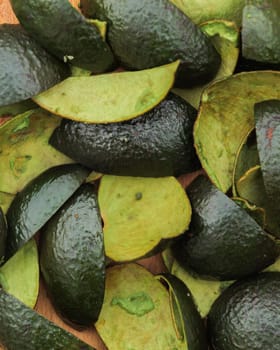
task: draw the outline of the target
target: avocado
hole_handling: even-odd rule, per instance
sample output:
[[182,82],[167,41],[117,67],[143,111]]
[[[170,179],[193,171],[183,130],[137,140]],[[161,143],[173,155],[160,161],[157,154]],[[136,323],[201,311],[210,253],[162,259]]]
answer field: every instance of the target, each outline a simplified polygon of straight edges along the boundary
[[265,272],[247,279],[236,282],[226,289],[215,302],[212,307],[208,316],[208,329],[212,345],[215,350],[238,350],[242,349],[251,350],[279,350],[280,346],[280,272]]
[[68,67],[53,57],[34,41],[23,29],[20,25],[4,24],[0,24],[0,55],[1,59],[0,74],[0,106],[12,104],[25,100],[53,86],[71,74]]
[[52,135],[49,142],[54,147],[76,161],[100,173],[119,175],[149,177],[157,177],[173,175],[178,175],[196,170],[199,166],[193,145],[192,130],[197,113],[195,109],[180,97],[171,93],[163,101],[152,110],[132,120],[119,123],[101,124],[87,124],[64,120]]
[[166,285],[170,295],[172,310],[174,319],[177,325],[178,332],[185,341],[187,345],[187,349],[196,350],[208,350],[208,344],[205,325],[197,309],[191,292],[187,286],[177,277],[169,273],[168,273],[158,275],[155,277],[165,285]]
[[42,274],[46,283],[47,289],[51,297],[56,308],[66,321],[83,326],[88,326],[97,321],[103,301],[105,285],[105,260],[103,238],[102,223],[97,201],[97,197],[94,186],[90,184],[85,184],[80,187],[62,207],[56,213],[41,230],[40,243],[41,250],[40,257],[40,263]]
[[7,234],[7,224],[6,219],[1,206],[0,207],[0,264],[3,263],[5,255],[6,244]]
[[188,232],[174,244],[173,251],[175,258],[183,265],[201,275],[223,280],[229,280],[242,278],[260,271],[274,262],[279,254],[279,248],[275,240],[268,235],[245,210],[240,207],[233,201],[211,183],[209,179],[202,175],[194,180],[187,189],[187,193],[190,199],[193,211],[190,227]]
[[111,69],[114,63],[114,58],[110,48],[102,37],[98,27],[89,21],[71,5],[68,0],[54,0],[50,1],[40,0],[11,0],[12,7],[21,24],[32,37],[50,53],[65,62],[69,62],[78,67],[90,70],[94,73],[100,73]]
[[0,288],[0,342],[6,349],[13,350],[33,350],[37,349],[44,350],[95,350],[93,348],[74,336],[74,335],[57,326],[37,313],[37,312],[26,306],[20,301]]
[[176,85],[183,87],[206,83],[214,77],[220,65],[221,60],[219,55],[208,37],[190,19],[173,4],[167,0],[117,0],[81,0],[82,11],[87,15],[106,21],[108,25],[107,35],[108,41],[114,53],[121,65],[127,69],[135,69],[140,70],[165,64],[180,59],[181,64],[177,73]]
[[6,258],[9,258],[40,229],[79,187],[89,174],[89,170],[77,164],[69,164],[50,168],[35,178],[25,186],[23,190],[17,193],[10,206],[7,213],[8,233],[6,253]]
[[243,9],[242,24],[241,37],[242,35],[242,56],[248,59],[264,63],[278,64],[280,67],[280,6],[278,0],[261,1],[259,0],[250,0]]

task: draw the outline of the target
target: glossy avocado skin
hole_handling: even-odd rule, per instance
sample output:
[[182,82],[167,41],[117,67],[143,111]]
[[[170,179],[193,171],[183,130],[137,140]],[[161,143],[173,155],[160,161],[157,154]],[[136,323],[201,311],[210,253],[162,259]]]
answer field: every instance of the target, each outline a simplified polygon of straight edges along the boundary
[[16,195],[9,208],[7,214],[8,232],[6,254],[6,258],[9,258],[39,230],[79,187],[89,174],[89,170],[77,164],[69,164],[50,168],[28,183],[23,190]]
[[154,177],[178,175],[195,170],[199,167],[198,161],[193,144],[193,137],[192,132],[197,113],[195,109],[180,97],[170,93],[162,102],[151,111],[137,118],[125,122],[106,124],[87,124],[64,120],[54,132],[50,139],[50,144],[60,151],[82,164],[99,172],[107,174],[133,176]]
[[53,217],[49,221],[41,231],[40,246],[41,246],[40,263],[43,276],[48,290],[55,306],[64,319],[69,322],[80,325],[88,326],[97,321],[102,305],[104,296],[105,280],[105,260],[103,238],[102,223],[97,201],[97,197],[93,185],[85,184],[80,187],[75,193]]
[[7,225],[6,221],[5,216],[1,207],[0,208],[0,266],[3,261],[4,261],[6,244],[7,234]]
[[278,350],[280,347],[280,272],[266,272],[242,281],[236,282],[224,291],[215,302],[212,307],[208,316],[208,327],[211,340],[214,349],[219,350],[237,350],[241,349],[260,350]]
[[37,349],[44,350],[95,350],[93,348],[58,326],[46,319],[30,308],[26,306],[13,296],[0,289],[0,342],[4,345],[6,349],[13,350],[33,350]]
[[8,24],[0,24],[0,55],[1,59],[0,72],[0,80],[1,84],[0,95],[0,106],[3,106],[25,100],[49,88],[58,83],[70,74],[68,67],[53,57],[34,41],[23,29],[20,25]]
[[71,5],[68,0],[11,0],[12,7],[20,23],[35,40],[49,52],[60,60],[69,62],[75,66],[90,70],[95,73],[101,73],[110,69],[114,64],[114,58],[110,48],[103,39],[98,28],[93,24],[88,22],[84,16]]
[[94,18],[106,21],[108,25],[107,37],[114,53],[121,65],[128,69],[135,69],[139,70],[153,67],[165,64],[180,59],[181,63],[177,74],[176,85],[181,87],[186,86],[201,85],[211,80],[215,75],[220,65],[221,60],[219,55],[208,37],[204,35],[200,29],[184,14],[168,0],[82,0],[81,5],[86,15],[90,15]]
[[279,249],[275,241],[261,229],[254,219],[216,187],[204,176],[198,176],[187,189],[187,193],[191,202],[193,213],[189,231],[187,234],[176,242],[173,248],[174,254],[180,263],[193,270],[200,275],[215,278],[221,280],[232,280],[242,278],[260,271],[274,262],[279,254]]

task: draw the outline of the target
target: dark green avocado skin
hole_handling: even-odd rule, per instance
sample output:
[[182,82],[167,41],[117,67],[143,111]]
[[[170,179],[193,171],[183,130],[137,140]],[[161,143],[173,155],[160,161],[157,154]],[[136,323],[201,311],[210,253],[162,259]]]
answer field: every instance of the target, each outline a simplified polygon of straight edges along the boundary
[[26,306],[13,296],[0,289],[0,342],[7,350],[81,350],[96,350],[65,330],[57,326],[40,315],[35,311]]
[[196,85],[200,85],[209,81],[215,76],[220,65],[221,60],[219,55],[208,37],[184,14],[168,0],[81,0],[82,11],[87,15],[106,21],[108,25],[107,37],[110,44],[115,55],[123,67],[130,69],[135,69],[139,70],[159,66],[180,59],[181,63],[177,74],[176,85],[182,87]]
[[101,36],[99,29],[93,24],[88,22],[84,16],[80,13],[66,0],[11,0],[12,7],[21,24],[34,39],[49,52],[60,60],[69,62],[74,65],[91,71],[97,74],[111,69],[114,63],[114,58],[111,49]]
[[102,223],[97,201],[97,196],[95,193],[94,186],[89,184],[84,184],[73,195],[48,222],[41,231],[40,246],[41,246],[40,263],[42,273],[46,283],[47,288],[57,309],[64,318],[72,323],[87,326],[91,325],[97,321],[102,305],[104,296],[105,280],[105,260],[103,238]]
[[280,100],[268,100],[255,104],[254,111],[256,126],[257,146],[259,155],[265,190],[267,197],[267,208],[265,208],[273,213],[269,216],[275,217],[275,230],[273,233],[278,237],[280,237],[280,221],[279,212],[280,190],[280,156],[279,158],[280,150]]
[[[206,330],[204,323],[196,307],[191,293],[189,289],[180,279],[173,275],[169,273],[158,275],[163,277],[167,281],[169,286],[172,290],[182,312],[183,326],[185,330],[186,336],[186,342],[188,346],[188,349],[195,350],[208,350],[208,344]],[[171,301],[175,302],[174,297]]]
[[0,24],[0,55],[1,59],[0,72],[0,106],[8,105],[25,100],[43,91],[48,89],[58,83],[71,74],[68,67],[53,57],[34,41],[23,29],[20,25],[6,24]]
[[7,225],[6,221],[5,216],[1,207],[0,208],[0,265],[3,261],[4,262],[5,253],[7,234]]
[[6,258],[10,257],[34,235],[52,216],[67,200],[73,194],[86,178],[89,174],[89,170],[77,164],[69,164],[60,166],[53,167],[47,170],[26,185],[24,189],[15,196],[7,212],[8,234],[6,252]]
[[279,249],[275,241],[268,235],[262,229],[249,214],[217,188],[204,176],[198,176],[187,189],[187,193],[191,203],[193,211],[189,232],[175,243],[173,249],[175,256],[182,265],[185,265],[201,275],[222,280],[232,280],[242,278],[260,271],[274,262],[279,254]]
[[266,272],[242,281],[236,282],[225,290],[214,303],[208,316],[208,327],[212,345],[215,350],[238,350],[242,349],[251,350],[280,350],[280,272]]
[[162,102],[151,111],[137,118],[125,122],[106,124],[87,124],[65,120],[61,124],[54,132],[50,139],[50,144],[63,153],[80,163],[98,172],[117,175],[152,177],[178,175],[196,170],[199,166],[193,143],[193,136],[192,132],[197,113],[195,109],[180,97],[170,93]]

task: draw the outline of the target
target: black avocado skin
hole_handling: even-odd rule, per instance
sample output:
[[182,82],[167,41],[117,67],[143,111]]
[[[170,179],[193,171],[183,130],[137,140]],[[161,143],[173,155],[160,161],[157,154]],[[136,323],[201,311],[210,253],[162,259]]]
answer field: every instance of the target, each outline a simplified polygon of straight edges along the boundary
[[63,153],[80,163],[100,173],[127,176],[157,177],[164,176],[176,176],[197,170],[200,165],[195,151],[193,139],[193,126],[197,115],[197,111],[193,107],[180,97],[171,92],[160,104],[150,111],[132,120],[118,123],[102,124],[86,124],[63,119],[61,124],[54,132],[50,139],[50,144]]

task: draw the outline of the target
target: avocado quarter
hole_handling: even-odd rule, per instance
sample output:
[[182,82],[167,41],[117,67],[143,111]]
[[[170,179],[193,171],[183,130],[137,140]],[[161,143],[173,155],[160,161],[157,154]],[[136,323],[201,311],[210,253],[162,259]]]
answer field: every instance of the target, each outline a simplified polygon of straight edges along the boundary
[[200,85],[209,81],[214,77],[222,60],[208,37],[190,19],[173,4],[167,0],[81,0],[81,7],[85,14],[104,21],[108,22],[108,30],[107,35],[108,41],[116,57],[122,66],[128,69],[135,69],[139,70],[161,65],[180,59],[181,63],[177,74],[176,81],[177,87]]
[[131,176],[154,177],[175,175],[175,176],[198,169],[199,165],[193,144],[193,137],[192,132],[197,113],[195,109],[180,97],[171,93],[163,101],[152,110],[132,120],[118,123],[102,124],[87,124],[64,120],[59,127],[55,130],[50,139],[50,144],[63,153],[80,163],[98,172],[106,174]]

